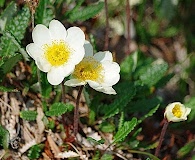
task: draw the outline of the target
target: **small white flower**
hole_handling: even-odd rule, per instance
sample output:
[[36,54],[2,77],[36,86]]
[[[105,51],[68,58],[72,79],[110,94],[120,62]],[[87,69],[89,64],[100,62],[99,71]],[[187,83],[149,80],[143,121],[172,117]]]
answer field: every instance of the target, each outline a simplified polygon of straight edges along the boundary
[[166,107],[164,115],[167,119],[170,123],[170,121],[174,122],[178,122],[187,120],[187,117],[191,111],[191,108],[186,107],[182,104],[179,102],[175,102],[170,104]]
[[119,65],[115,62],[113,62],[113,58],[111,52],[107,51],[103,52],[99,52],[93,55],[93,48],[91,44],[87,41],[86,41],[84,46],[85,50],[85,55],[82,61],[78,64],[77,64],[73,73],[71,79],[65,82],[65,85],[74,87],[77,86],[84,85],[88,82],[89,86],[98,91],[108,94],[116,94],[115,90],[111,87],[114,85],[119,81],[120,77],[119,73],[120,69]]
[[65,77],[70,75],[73,71],[75,67],[76,63],[77,64],[83,59],[84,55],[84,48],[85,36],[83,32],[80,28],[76,27],[72,27],[67,30],[66,29],[63,25],[62,23],[57,20],[52,20],[49,25],[49,28],[41,24],[36,25],[36,26],[33,30],[32,34],[32,38],[34,43],[31,43],[27,45],[26,49],[29,55],[34,59],[36,64],[40,70],[44,72],[48,72],[47,74],[47,78],[50,84],[55,85],[57,85],[61,83]]

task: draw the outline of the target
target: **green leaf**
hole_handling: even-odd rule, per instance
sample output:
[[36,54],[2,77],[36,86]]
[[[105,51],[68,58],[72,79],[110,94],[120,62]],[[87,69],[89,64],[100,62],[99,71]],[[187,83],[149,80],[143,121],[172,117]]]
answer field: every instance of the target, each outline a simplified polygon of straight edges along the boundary
[[5,128],[0,125],[0,143],[1,141],[0,145],[2,145],[4,149],[8,149],[9,143],[9,133]]
[[40,0],[39,4],[36,10],[35,16],[35,20],[36,24],[43,24],[47,26],[48,26],[51,20],[55,17],[54,12],[54,8],[52,7],[54,7],[49,0]]
[[153,115],[158,109],[160,105],[159,104],[151,110],[141,118],[138,122],[140,123],[147,118]]
[[166,72],[168,68],[168,64],[164,62],[165,63],[160,63],[159,65],[157,60],[156,63],[154,63],[146,69],[146,71],[140,76],[140,80],[141,80],[143,84],[150,86],[150,87],[154,85],[163,77]]
[[0,7],[3,7],[5,2],[5,0],[0,0]]
[[13,44],[12,43],[16,46],[14,46],[14,50],[16,50],[20,52],[25,60],[28,61],[29,59],[29,57],[27,53],[21,46],[18,41],[17,41],[13,35],[10,35],[12,34],[6,31],[4,33],[4,38],[10,39],[8,40],[10,41],[9,44]]
[[118,94],[115,100],[109,105],[104,105],[102,106],[102,110],[103,110],[105,114],[104,119],[106,119],[112,117],[120,112],[131,100],[135,94],[135,88],[132,84],[128,83],[123,84],[125,85],[122,84],[118,85],[117,92]]
[[119,121],[118,128],[120,131],[120,129],[124,124],[124,112],[121,112],[121,115]]
[[117,132],[114,136],[114,141],[113,143],[119,142],[124,140],[131,131],[133,130],[137,123],[137,119],[136,118],[132,118],[132,119],[133,120],[124,122],[124,124],[121,128],[121,129],[117,131]]
[[49,111],[46,112],[46,115],[49,116],[59,116],[67,112],[69,112],[73,110],[74,106],[71,104],[66,104],[58,102],[53,104],[52,104],[49,110]]
[[87,137],[87,140],[90,142],[94,143],[96,145],[104,144],[105,140],[103,139],[98,140],[98,141],[90,137]]
[[189,142],[184,146],[180,149],[179,150],[177,153],[178,158],[181,158],[179,159],[183,158],[188,154],[195,149],[195,140],[192,140]]
[[69,19],[68,20],[72,22],[79,20],[80,21],[84,21],[88,19],[93,17],[101,11],[104,6],[104,2],[99,2],[99,3],[94,5],[88,6],[84,8],[81,10],[77,10],[74,12],[73,12],[69,15]]
[[113,158],[113,155],[109,154],[106,153],[105,155],[104,153],[100,160],[113,160],[114,156]]
[[189,122],[195,119],[195,97],[193,97],[190,99],[185,103],[184,104],[185,106],[191,108],[191,111],[189,115],[188,116],[188,120]]
[[23,120],[24,119],[28,121],[31,121],[36,120],[37,114],[37,112],[35,111],[30,111],[32,110],[24,111],[24,110],[20,112],[20,116]]
[[13,68],[16,64],[18,62],[22,59],[22,56],[20,54],[16,54],[18,55],[15,55],[11,57],[6,61],[4,63],[2,67],[3,69],[4,74],[9,73]]
[[[12,20],[5,28],[5,33],[4,31],[3,35],[0,40],[1,40],[0,47],[1,45],[0,51],[0,55],[8,56],[9,58],[9,55],[14,55],[18,50],[18,46],[16,45],[19,44],[20,44],[22,39],[24,38],[24,35],[28,26],[30,18],[30,12],[28,7],[23,7],[21,11],[19,12],[18,12],[17,16],[13,19]],[[14,37],[15,38],[10,38],[10,37]],[[17,44],[16,43],[17,41]]]
[[69,14],[72,14],[77,11],[78,11],[78,8],[83,4],[84,0],[77,0],[76,5],[75,7],[68,11],[66,11],[65,15],[64,15],[66,19],[71,15]]
[[[12,0],[12,2],[10,2],[8,6],[6,8],[2,13],[0,17],[0,32],[3,32],[6,26],[12,18],[14,14],[15,14],[17,9],[16,4],[16,2],[15,4]],[[4,2],[2,0],[0,2]]]
[[18,92],[18,90],[17,89],[9,88],[2,86],[0,86],[0,92]]
[[29,159],[38,159],[40,156],[41,155],[41,151],[43,150],[44,145],[42,144],[38,144],[40,145],[35,145],[30,148],[28,152],[28,154],[27,154]]
[[109,123],[110,122],[104,121],[106,122],[102,122],[99,127],[101,128],[99,129],[103,132],[107,133],[115,131],[115,126],[114,125]]
[[132,72],[134,72],[136,68],[138,59],[138,51],[135,52],[126,57],[122,62],[120,66],[121,71],[120,72],[122,78],[125,79],[130,79]]
[[135,102],[132,103],[134,104],[130,104],[131,106],[131,107],[128,111],[131,113],[140,112],[145,114],[154,108],[158,106],[161,102],[161,101],[158,97],[154,97],[150,99],[141,99]]

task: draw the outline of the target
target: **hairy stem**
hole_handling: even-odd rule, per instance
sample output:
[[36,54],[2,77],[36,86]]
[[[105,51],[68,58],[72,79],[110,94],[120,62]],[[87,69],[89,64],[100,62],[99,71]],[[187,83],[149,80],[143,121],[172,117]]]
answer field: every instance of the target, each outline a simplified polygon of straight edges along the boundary
[[108,14],[108,7],[107,0],[105,0],[105,4],[104,2],[105,6],[105,10],[106,20],[106,26],[105,35],[105,39],[104,50],[108,50],[109,42],[109,21],[108,17],[109,19]]
[[130,54],[130,39],[131,41],[130,32],[130,13],[131,9],[130,11],[130,5],[129,0],[126,0],[126,20],[127,26],[126,24],[127,30],[127,38],[126,45],[127,49],[126,53],[127,55]]
[[160,136],[158,145],[155,151],[155,156],[158,157],[162,143],[164,139],[165,134],[169,123],[166,118],[164,122],[164,123]]
[[78,128],[79,118],[79,103],[82,91],[84,87],[85,86],[80,86],[77,97],[76,101],[76,105],[74,111],[74,135],[76,136],[78,132]]
[[65,89],[64,80],[61,84],[62,90],[62,97],[61,95],[62,99],[62,102],[65,103],[66,103],[65,93]]

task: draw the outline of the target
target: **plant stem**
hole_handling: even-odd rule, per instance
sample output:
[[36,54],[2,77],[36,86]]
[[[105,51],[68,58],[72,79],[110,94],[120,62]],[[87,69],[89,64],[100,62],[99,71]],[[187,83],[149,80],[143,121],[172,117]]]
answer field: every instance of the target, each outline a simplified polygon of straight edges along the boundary
[[74,111],[74,135],[76,136],[78,132],[78,128],[79,118],[79,103],[82,91],[84,87],[85,86],[80,86],[77,97],[76,101],[76,105]]
[[155,151],[155,156],[158,157],[161,146],[164,139],[165,134],[169,123],[166,118],[165,120],[164,118],[164,123],[160,136],[158,145]]
[[131,9],[130,11],[130,5],[129,0],[126,0],[126,19],[127,27],[126,25],[127,29],[127,40],[126,45],[127,49],[126,53],[127,55],[130,54],[130,38],[131,40],[130,33],[130,13]]
[[134,150],[127,150],[131,153],[134,153],[146,155],[150,157],[151,159],[156,160],[161,160],[159,158],[147,152]]
[[64,80],[61,84],[62,90],[62,97],[61,95],[62,99],[62,102],[65,103],[66,103],[65,93],[65,89]]
[[104,50],[108,50],[109,42],[109,22],[108,17],[109,19],[108,14],[108,7],[107,0],[105,0],[105,4],[104,2],[105,6],[105,10],[106,20],[106,25],[105,38]]

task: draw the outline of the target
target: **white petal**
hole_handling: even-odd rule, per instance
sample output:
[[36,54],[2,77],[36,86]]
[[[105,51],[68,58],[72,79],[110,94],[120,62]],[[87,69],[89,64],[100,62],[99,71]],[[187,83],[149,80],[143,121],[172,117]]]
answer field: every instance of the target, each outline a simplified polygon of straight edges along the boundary
[[65,77],[70,75],[74,69],[74,66],[72,65],[65,65],[67,66],[52,67],[50,71],[48,72],[47,77],[48,80],[50,84],[55,85],[57,85],[61,83]]
[[73,63],[75,65],[79,63],[83,58],[85,53],[84,48],[83,46],[75,46],[70,56],[70,61],[69,59],[70,63]]
[[34,43],[31,43],[27,45],[26,48],[27,51],[30,56],[35,60],[39,57],[43,55],[44,53],[44,52],[39,46]]
[[69,44],[71,48],[74,48],[74,46],[83,46],[85,41],[85,37],[84,33],[80,28],[76,27],[70,27],[67,31],[66,43],[67,42]]
[[190,114],[191,110],[191,108],[186,107],[186,111],[185,112],[184,117],[186,117]]
[[72,79],[67,81],[63,84],[65,85],[74,87],[84,85],[86,84],[86,82],[78,80],[79,79]]
[[115,90],[111,87],[106,86],[106,87],[101,86],[99,83],[92,81],[88,80],[88,83],[90,86],[91,87],[97,91],[102,92],[106,94],[116,94]]
[[50,35],[52,40],[65,40],[65,39],[67,35],[66,29],[65,28],[62,23],[57,20],[52,20],[49,25],[49,29]]
[[51,67],[51,64],[42,56],[36,58],[35,62],[37,66],[41,71],[46,72],[50,71]]
[[102,62],[107,61],[111,61],[112,63],[113,60],[112,53],[108,51],[104,51],[106,52],[97,52],[94,56],[94,58],[98,61]]
[[89,41],[85,41],[84,47],[85,51],[85,57],[89,56],[93,56],[93,48]]
[[45,44],[51,43],[51,39],[49,31],[49,29],[45,26],[41,24],[39,24],[33,29],[32,36],[33,42],[40,46],[40,47]]
[[102,86],[98,83],[94,81],[88,80],[85,81],[90,85],[90,87],[94,88],[98,88]]
[[104,68],[104,73],[105,71],[104,76],[104,80],[103,85],[110,86],[114,85],[115,84],[119,81],[120,77],[119,71],[120,73],[120,68],[118,64],[114,62],[110,63],[106,63],[106,62],[102,64]]
[[115,90],[111,87],[100,87],[102,88],[98,88],[94,89],[100,92],[102,92],[106,94],[111,94],[116,95],[117,94]]

